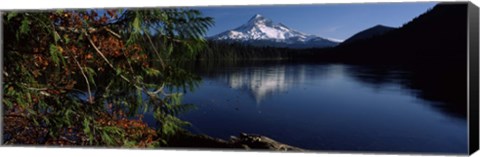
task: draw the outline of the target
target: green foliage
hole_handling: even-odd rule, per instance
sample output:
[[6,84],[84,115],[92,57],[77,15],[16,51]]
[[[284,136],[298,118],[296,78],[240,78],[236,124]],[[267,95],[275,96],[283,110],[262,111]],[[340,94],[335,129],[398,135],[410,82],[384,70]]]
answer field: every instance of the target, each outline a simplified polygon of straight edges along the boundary
[[7,21],[11,21],[9,20],[11,19],[16,16],[17,16],[17,13],[15,12],[10,12],[12,13],[8,13],[7,16]]
[[26,34],[29,33],[30,29],[29,25],[30,23],[29,19],[23,19],[21,23],[21,25],[19,29],[20,29],[20,33],[22,34]]
[[50,46],[50,53],[52,60],[55,64],[58,64],[61,56],[60,55],[59,56],[60,52],[57,47],[56,45],[52,44]]
[[93,134],[90,127],[90,120],[87,119],[89,118],[84,118],[83,123],[83,132],[87,135],[89,139],[90,145],[92,145],[93,141]]
[[156,69],[150,68],[145,68],[147,69],[144,69],[146,74],[148,75],[146,76],[158,76],[160,73],[160,71]]
[[[6,39],[4,55],[4,97],[2,101],[7,115],[20,115],[26,117],[23,128],[37,128],[38,136],[16,133],[11,125],[3,129],[14,138],[6,141],[15,141],[19,144],[36,143],[38,139],[47,139],[42,144],[67,138],[67,134],[76,134],[74,144],[135,147],[150,147],[165,144],[166,139],[188,123],[175,117],[180,113],[191,109],[193,105],[181,103],[181,89],[193,90],[201,79],[197,76],[179,67],[180,62],[193,58],[206,44],[203,37],[209,27],[213,25],[213,18],[203,17],[199,11],[186,9],[165,9],[135,10],[125,9],[116,11],[117,15],[96,16],[96,11],[70,10],[59,10],[52,12],[7,13],[3,18],[4,29]],[[137,129],[145,132],[133,135],[127,133],[135,123],[130,119],[140,111],[153,112],[160,126],[157,131],[160,136],[156,137],[148,133],[148,129]],[[29,140],[18,140],[23,136],[31,136]],[[47,133],[41,133],[44,128]],[[69,133],[64,130],[74,130]]]

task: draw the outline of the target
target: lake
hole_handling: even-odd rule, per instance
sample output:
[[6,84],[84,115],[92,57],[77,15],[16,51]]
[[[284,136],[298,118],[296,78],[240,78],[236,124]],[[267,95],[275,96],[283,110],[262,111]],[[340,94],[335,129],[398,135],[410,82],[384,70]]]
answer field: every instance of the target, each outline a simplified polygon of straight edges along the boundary
[[314,63],[257,62],[251,63],[204,67],[198,66],[195,70],[202,79],[202,83],[192,91],[186,91],[183,102],[195,104],[198,108],[183,114],[179,117],[193,124],[187,129],[194,133],[203,134],[224,139],[237,135],[241,132],[264,135],[283,143],[310,150],[333,151],[363,151],[433,153],[467,153],[466,90],[464,75],[453,67],[446,67],[417,65],[413,66],[359,65],[335,63]]

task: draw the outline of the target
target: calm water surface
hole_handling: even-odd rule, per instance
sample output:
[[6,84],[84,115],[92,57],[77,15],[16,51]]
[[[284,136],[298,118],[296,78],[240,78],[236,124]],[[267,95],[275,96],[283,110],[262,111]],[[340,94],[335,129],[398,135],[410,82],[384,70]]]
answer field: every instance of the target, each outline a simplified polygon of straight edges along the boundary
[[[446,153],[465,153],[467,149],[467,123],[462,106],[462,98],[448,98],[449,93],[441,93],[442,87],[442,78],[446,82],[450,82],[449,78],[426,73],[394,67],[349,65],[343,64],[299,64],[274,63],[266,65],[220,66],[206,70],[198,70],[203,82],[192,92],[185,93],[184,102],[196,104],[197,109],[183,114],[179,117],[192,123],[190,131],[224,139],[242,132],[265,135],[283,143],[311,150],[354,151],[419,152]],[[463,88],[454,88],[450,93],[457,92]]]

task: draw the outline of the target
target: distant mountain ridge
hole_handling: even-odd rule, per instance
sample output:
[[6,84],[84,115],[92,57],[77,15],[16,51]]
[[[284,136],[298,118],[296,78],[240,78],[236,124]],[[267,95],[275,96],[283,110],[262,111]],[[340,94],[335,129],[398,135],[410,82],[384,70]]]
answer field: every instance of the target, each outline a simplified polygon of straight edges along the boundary
[[288,47],[289,48],[312,48],[331,47],[335,46],[339,44],[339,42],[331,40],[314,35],[308,34],[294,30],[281,23],[276,24],[271,20],[259,14],[256,14],[246,23],[234,29],[223,32],[208,38],[210,40],[217,41],[234,42],[238,42],[256,46]]
[[362,40],[370,38],[375,36],[379,36],[385,33],[396,29],[397,28],[381,25],[377,25],[373,27],[372,27],[357,33],[352,36],[343,42],[342,44],[349,43],[350,43],[357,40]]
[[[467,3],[439,3],[432,8],[400,27],[383,34],[363,40],[356,40],[349,43],[336,46],[329,54],[338,59],[356,61],[385,61],[389,60],[394,61],[401,61],[405,59],[411,60],[434,59],[438,60],[445,59],[450,61],[455,58],[459,60],[465,59],[467,51]],[[321,58],[324,56],[317,56]]]

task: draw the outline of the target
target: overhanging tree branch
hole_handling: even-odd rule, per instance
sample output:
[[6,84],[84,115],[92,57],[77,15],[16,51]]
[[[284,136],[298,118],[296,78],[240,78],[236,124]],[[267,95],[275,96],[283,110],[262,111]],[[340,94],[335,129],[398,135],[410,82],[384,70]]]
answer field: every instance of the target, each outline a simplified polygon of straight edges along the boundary
[[[90,44],[95,50],[109,66],[115,71],[117,71],[117,70],[113,65],[105,56],[93,42],[93,41],[90,37],[88,33],[85,30],[84,33],[85,35],[89,41]],[[122,79],[129,83],[131,83],[133,82],[124,76],[125,75],[119,74]],[[141,87],[133,83],[134,86],[139,89],[143,89]]]
[[165,63],[163,61],[162,57],[156,48],[148,33],[145,33],[146,36],[150,44],[154,51],[157,55],[160,61],[162,68],[162,69],[165,68]]

